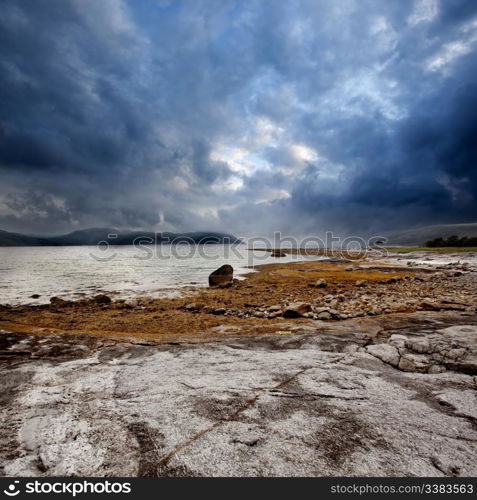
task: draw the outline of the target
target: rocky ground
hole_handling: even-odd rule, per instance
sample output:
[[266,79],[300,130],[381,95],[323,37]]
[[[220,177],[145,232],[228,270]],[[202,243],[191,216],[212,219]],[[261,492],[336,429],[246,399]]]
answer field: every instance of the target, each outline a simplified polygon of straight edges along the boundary
[[48,306],[1,307],[0,314],[1,417],[6,423],[0,432],[0,470],[4,475],[261,476],[366,475],[477,476],[477,365],[476,264],[474,255],[427,260],[427,254],[345,262],[312,262],[270,265],[229,288],[202,290],[189,297],[159,301],[143,299],[133,303],[111,302],[104,297],[72,304],[56,299]]

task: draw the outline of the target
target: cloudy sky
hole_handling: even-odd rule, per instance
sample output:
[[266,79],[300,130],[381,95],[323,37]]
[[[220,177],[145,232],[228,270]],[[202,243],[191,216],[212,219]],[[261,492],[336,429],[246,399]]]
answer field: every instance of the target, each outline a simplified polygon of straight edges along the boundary
[[158,230],[224,230],[244,237],[278,230],[297,235],[333,230],[339,233],[370,233],[437,223],[477,221],[477,0],[63,0],[0,0],[0,229],[32,233],[59,233],[81,228],[102,226]]

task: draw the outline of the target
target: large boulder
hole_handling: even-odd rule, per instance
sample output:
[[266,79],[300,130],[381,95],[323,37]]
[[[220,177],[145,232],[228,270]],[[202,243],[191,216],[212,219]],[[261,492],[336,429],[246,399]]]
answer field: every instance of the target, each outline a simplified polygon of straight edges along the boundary
[[209,286],[222,286],[231,284],[233,279],[233,267],[227,264],[225,264],[213,272],[209,276]]

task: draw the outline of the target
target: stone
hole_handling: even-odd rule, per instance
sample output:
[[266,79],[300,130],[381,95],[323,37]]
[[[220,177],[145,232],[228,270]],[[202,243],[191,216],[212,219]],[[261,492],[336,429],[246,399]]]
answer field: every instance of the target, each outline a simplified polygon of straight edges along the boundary
[[406,343],[408,339],[405,335],[400,335],[396,333],[395,333],[389,337],[389,343],[395,346],[400,348],[405,347]]
[[355,285],[358,287],[363,287],[367,285],[367,281],[365,280],[359,280],[355,282]]
[[279,258],[286,257],[286,254],[284,252],[277,250],[276,251],[272,251],[270,256],[273,257]]
[[320,279],[315,283],[315,287],[322,288],[326,288],[327,286],[327,281],[324,279]]
[[62,306],[67,304],[67,301],[58,297],[54,296],[55,297],[51,297],[50,300],[51,305],[56,306]]
[[30,297],[30,298],[35,299],[37,299],[41,297],[41,295],[37,294],[32,294]]
[[413,354],[405,353],[401,358],[398,365],[399,369],[406,372],[413,372],[426,373],[430,367],[430,361],[428,357],[424,355],[418,354]]
[[401,278],[397,276],[393,276],[395,277],[392,277],[387,280],[386,281],[387,284],[393,284],[398,282]]
[[197,303],[190,303],[185,306],[184,307],[185,310],[191,312],[195,312],[199,309],[198,308],[196,304]]
[[389,344],[374,344],[366,347],[366,352],[376,357],[382,361],[395,367],[399,365],[400,360],[400,356],[397,348]]
[[414,338],[409,339],[407,337],[404,343],[405,347],[408,349],[420,354],[429,353],[433,353],[434,349],[431,345],[428,339],[424,338]]
[[217,315],[223,315],[228,311],[224,308],[215,308],[214,310],[213,308],[212,314]]
[[331,316],[336,318],[339,317],[339,313],[340,314],[338,310],[334,309],[329,309],[329,311],[328,311]]
[[317,315],[317,319],[322,320],[331,320],[332,318],[331,314],[329,312],[323,311]]
[[428,372],[430,374],[438,374],[442,373],[446,371],[446,369],[444,366],[440,365],[431,365],[428,369],[427,373]]
[[461,304],[446,302],[440,302],[438,306],[440,310],[453,310],[462,311],[466,310],[466,306],[465,304]]
[[418,306],[419,307],[423,310],[430,311],[439,310],[439,305],[433,302],[428,300],[424,300],[419,303]]
[[233,267],[227,264],[225,264],[213,272],[209,276],[209,286],[213,287],[214,286],[218,286],[231,285],[233,278]]
[[111,298],[108,296],[104,294],[98,294],[100,295],[96,295],[93,299],[97,304],[103,304],[101,305],[109,304],[112,302]]
[[318,314],[322,312],[329,312],[329,308],[327,307],[319,307],[315,308],[314,312]]
[[311,311],[311,304],[304,302],[296,302],[292,303],[285,308],[283,316],[290,318],[296,317],[300,317],[307,313]]

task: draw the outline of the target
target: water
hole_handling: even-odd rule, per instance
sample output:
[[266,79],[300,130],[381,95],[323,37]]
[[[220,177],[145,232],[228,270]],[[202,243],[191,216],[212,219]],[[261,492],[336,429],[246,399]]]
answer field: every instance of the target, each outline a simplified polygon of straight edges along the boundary
[[[248,251],[246,245],[211,245],[197,246],[179,245],[173,246],[162,245],[146,247],[122,246],[110,247],[101,251],[95,246],[43,247],[0,247],[0,304],[31,304],[47,303],[52,296],[57,296],[67,299],[78,299],[104,293],[117,298],[128,298],[140,296],[158,297],[177,294],[181,287],[194,286],[208,286],[208,274],[227,262],[234,267],[234,276],[239,277],[245,273],[251,272],[250,266],[304,259],[304,257],[290,256],[283,258],[271,258],[267,252]],[[30,297],[34,294],[39,294],[41,298],[35,299]]]

